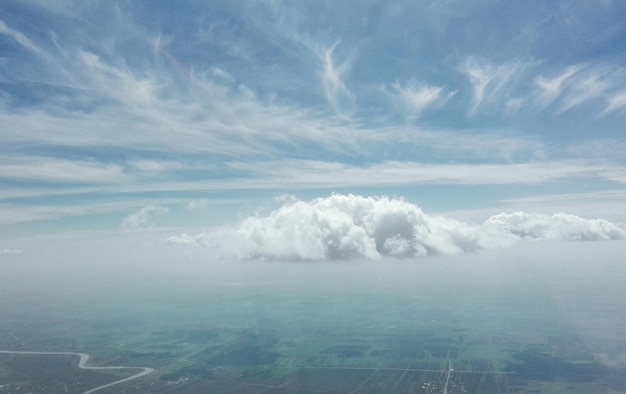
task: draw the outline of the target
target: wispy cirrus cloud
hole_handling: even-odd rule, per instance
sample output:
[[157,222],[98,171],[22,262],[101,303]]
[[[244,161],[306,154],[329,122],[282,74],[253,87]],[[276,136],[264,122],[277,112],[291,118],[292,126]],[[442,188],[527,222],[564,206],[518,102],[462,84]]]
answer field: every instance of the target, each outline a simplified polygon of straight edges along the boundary
[[604,116],[614,112],[623,111],[626,109],[626,91],[622,91],[614,94],[608,99],[608,103],[605,109],[601,112],[600,116]]
[[[145,8],[141,3],[91,3],[66,5],[31,2],[21,13],[35,12],[42,26],[36,29],[19,18],[3,18],[0,33],[8,50],[0,63],[0,124],[11,125],[0,132],[0,176],[7,181],[0,193],[0,202],[38,201],[24,217],[55,217],[93,212],[97,198],[137,199],[151,193],[180,197],[186,203],[209,192],[282,189],[315,190],[330,188],[428,184],[447,185],[537,185],[594,178],[612,187],[624,181],[619,118],[624,114],[626,78],[618,59],[552,58],[549,50],[534,54],[531,36],[524,36],[521,52],[495,51],[493,42],[485,46],[477,37],[492,34],[480,26],[468,27],[475,35],[460,30],[453,22],[492,15],[463,5],[451,10],[435,2],[423,14],[443,14],[435,21],[416,25],[414,18],[420,6],[408,2],[389,7],[320,3],[312,16],[311,6],[278,2],[193,4],[170,15],[157,6]],[[62,196],[86,209],[62,210],[44,201]],[[509,40],[513,28],[505,27],[496,39],[514,47],[519,41]],[[534,30],[544,29],[543,16],[531,12],[524,17],[537,23]],[[352,11],[355,18],[344,18],[340,11]],[[486,7],[497,14],[508,7]],[[156,198],[141,205],[160,205]],[[403,123],[399,111],[412,121]]]
[[[77,217],[95,214],[108,214],[115,213],[132,208],[136,208],[138,201],[120,203],[100,202],[96,204],[92,203],[82,202],[74,204],[60,203],[42,203],[32,204],[24,203],[0,203],[0,225],[9,226],[21,223],[44,221],[51,221],[71,217]],[[30,197],[38,197],[45,194],[45,192]]]
[[507,101],[511,94],[509,90],[511,85],[520,77],[520,74],[535,63],[525,62],[519,60],[511,62],[498,64],[489,62],[483,59],[475,58],[471,57],[464,61],[460,67],[460,71],[465,75],[472,86],[473,93],[472,98],[472,104],[469,111],[470,116],[485,109],[489,106],[498,106],[502,103]]
[[[626,83],[626,72],[616,64],[609,63],[589,64],[576,64],[564,67],[551,75],[542,72],[539,61],[529,62],[517,61],[500,64],[487,62],[483,59],[470,58],[461,65],[460,70],[472,85],[472,104],[469,110],[470,115],[483,111],[487,112],[491,109],[506,107],[508,113],[521,111],[534,113],[546,111],[559,115],[578,107],[585,105],[597,115],[604,116],[620,110],[624,105],[623,88]],[[526,83],[533,85],[532,81],[537,89],[528,89]],[[603,111],[597,112],[600,107]]]
[[[195,201],[196,197],[181,197],[193,193],[237,193],[243,190],[269,191],[274,190],[320,190],[354,188],[405,187],[419,185],[534,185],[538,186],[553,182],[589,179],[617,183],[626,183],[626,169],[611,163],[590,160],[585,162],[547,161],[511,164],[501,163],[486,164],[482,163],[437,164],[406,161],[385,161],[366,165],[341,162],[304,160],[275,160],[271,161],[230,161],[212,177],[208,183],[186,178],[184,170],[179,170],[171,177],[165,171],[159,175],[147,176],[142,172],[130,172],[121,180],[96,183],[79,183],[74,179],[75,186],[59,189],[55,183],[37,188],[10,187],[0,193],[0,197],[14,201],[19,198],[34,198],[43,199],[56,196],[73,199],[85,196],[114,195],[121,201],[127,201],[124,205],[97,204],[91,207],[89,202],[78,206],[66,207],[41,205],[29,211],[13,204],[5,205],[7,219],[17,212],[25,221],[100,212],[112,212],[135,206],[132,202],[142,196],[145,205],[155,205],[144,200],[149,193],[160,196],[173,193],[182,196],[170,203],[182,205]],[[164,202],[163,197],[153,197],[153,202]],[[237,176],[225,176],[230,172]],[[198,171],[191,167],[189,171]],[[14,217],[10,221],[20,220]]]
[[[166,160],[140,159],[138,160],[133,160],[127,163],[130,167],[137,171],[142,173],[147,174],[163,175],[164,172],[177,171],[184,170],[190,168],[189,164],[180,161]],[[192,167],[197,168],[196,165]]]
[[337,113],[341,113],[343,108],[353,100],[353,95],[345,84],[345,77],[351,66],[351,62],[347,60],[337,63],[335,59],[334,53],[340,42],[338,41],[329,47],[320,51],[319,56],[323,66],[321,74],[321,78],[326,99],[332,107]]
[[557,113],[562,113],[582,104],[600,98],[611,86],[609,78],[592,71],[571,85],[568,94],[563,97],[562,104]]
[[626,142],[618,138],[592,138],[573,143],[567,146],[567,152],[576,157],[587,159],[599,159],[620,161],[626,158]]
[[455,91],[451,92],[446,92],[443,87],[430,85],[423,83],[419,83],[414,79],[410,79],[404,83],[397,81],[391,84],[391,89],[385,91],[390,95],[393,100],[407,111],[411,117],[419,117],[420,114],[427,109],[441,105],[456,93]]
[[[22,199],[11,198],[9,202],[0,203],[0,225],[9,226],[22,223],[46,221],[51,222],[62,219],[81,217],[96,217],[109,216],[123,228],[149,226],[153,223],[152,219],[170,212],[169,207],[181,207],[191,203],[190,198],[164,197],[158,196],[125,194],[119,195],[114,199],[102,199],[98,193],[115,193],[115,188],[105,190],[97,189],[79,189],[75,195],[65,190],[55,199],[53,194],[47,195],[46,190]],[[212,204],[220,204],[231,200],[218,200],[212,199]],[[81,199],[81,193],[89,195],[91,199]],[[126,226],[120,225],[127,217]],[[144,209],[144,213],[140,212]]]
[[397,162],[391,161],[367,165],[351,165],[345,163],[295,160],[258,163],[232,162],[229,164],[232,168],[249,173],[258,181],[263,180],[277,189],[286,184],[293,188],[322,188],[405,185],[428,184],[487,185],[525,184],[534,185],[561,179],[590,178],[599,177],[610,180],[618,180],[614,175],[615,168],[601,163],[555,162],[522,163],[518,164],[435,164],[413,162]]
[[597,115],[605,116],[621,108],[626,102],[621,93],[624,85],[626,73],[622,68],[614,64],[578,64],[564,68],[552,77],[539,76],[534,80],[539,89],[538,95],[534,100],[541,111],[553,106],[555,114],[559,115],[578,107],[585,105],[595,106],[597,108],[605,108]]
[[[121,55],[111,54],[105,57],[79,48],[68,48],[63,59],[65,70],[74,76],[81,90],[99,98],[100,103],[85,111],[72,110],[72,105],[81,106],[84,101],[82,96],[68,96],[61,102],[48,101],[41,105],[16,111],[8,108],[0,112],[0,120],[22,131],[5,135],[5,141],[19,144],[88,147],[104,146],[155,152],[173,152],[212,153],[222,156],[269,156],[282,154],[284,146],[291,146],[293,152],[308,150],[313,146],[324,151],[347,153],[353,155],[361,154],[371,143],[392,145],[399,140],[405,143],[414,143],[426,149],[426,144],[450,144],[451,138],[464,138],[462,132],[455,136],[435,130],[425,133],[419,130],[401,130],[397,128],[363,126],[358,119],[346,122],[345,118],[328,117],[316,111],[257,98],[255,93],[237,81],[237,77],[222,68],[214,67],[207,73],[190,73],[186,82],[173,86],[165,69],[160,71],[158,64],[146,70],[131,68]],[[396,85],[396,92],[414,110],[421,111],[425,108],[442,103],[451,93],[446,93],[438,87],[427,85],[419,87],[410,83]],[[328,85],[331,101],[348,91],[341,77],[343,66],[336,66],[334,62],[335,45],[322,52],[325,60],[325,75]],[[490,139],[501,140],[498,136],[492,135]],[[472,136],[475,144],[480,137]],[[410,135],[413,142],[404,138]],[[508,139],[515,144],[513,137]]]
[[69,160],[51,157],[31,156],[8,156],[0,159],[0,178],[6,180],[22,181],[55,182],[81,184],[121,184],[130,179],[119,164],[115,164],[81,160]]
[[0,20],[0,34],[8,35],[10,37],[14,40],[22,47],[31,53],[45,60],[49,60],[50,58],[48,54],[40,48],[23,33],[10,27],[2,20]]
[[545,77],[543,75],[539,75],[535,80],[540,89],[540,93],[538,99],[540,108],[545,108],[551,105],[562,93],[566,85],[566,81],[580,70],[581,66],[570,66],[558,75],[551,78]]

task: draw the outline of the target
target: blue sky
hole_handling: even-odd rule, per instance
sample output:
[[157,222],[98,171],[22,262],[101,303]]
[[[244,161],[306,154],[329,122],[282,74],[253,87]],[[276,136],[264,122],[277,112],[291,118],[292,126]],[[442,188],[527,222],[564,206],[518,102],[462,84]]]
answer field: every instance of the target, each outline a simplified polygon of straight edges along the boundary
[[325,1],[5,1],[0,4],[0,238],[52,232],[153,226],[175,228],[219,226],[280,205],[287,194],[306,201],[336,193],[369,196],[400,196],[427,211],[480,219],[503,211],[562,212],[626,223],[626,3],[618,1],[561,1],[529,2],[473,1]]

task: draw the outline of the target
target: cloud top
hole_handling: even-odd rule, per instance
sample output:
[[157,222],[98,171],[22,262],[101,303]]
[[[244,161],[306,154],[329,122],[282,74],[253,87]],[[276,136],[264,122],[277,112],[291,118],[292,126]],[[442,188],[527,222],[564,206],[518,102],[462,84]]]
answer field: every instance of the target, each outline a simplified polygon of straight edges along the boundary
[[507,246],[523,240],[595,240],[626,239],[626,231],[623,226],[600,219],[585,219],[577,216],[560,213],[549,215],[519,212],[494,215],[481,224],[470,224],[447,217],[426,215],[418,206],[400,199],[385,197],[367,197],[335,194],[328,197],[307,201],[291,200],[266,216],[255,216],[247,218],[235,228],[193,236],[182,234],[168,238],[168,243],[197,246],[231,245],[231,249],[225,253],[242,260],[254,259],[294,261],[318,260],[377,259],[381,257],[407,257],[412,258],[430,255],[464,253]]

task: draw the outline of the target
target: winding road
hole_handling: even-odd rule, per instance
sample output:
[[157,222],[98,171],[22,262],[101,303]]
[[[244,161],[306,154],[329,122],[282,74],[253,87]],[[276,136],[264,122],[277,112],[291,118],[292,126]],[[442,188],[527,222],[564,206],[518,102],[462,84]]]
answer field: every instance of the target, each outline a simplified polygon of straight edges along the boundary
[[83,394],[89,394],[108,387],[130,381],[152,373],[155,369],[147,367],[135,367],[113,366],[93,367],[95,366],[85,366],[90,356],[84,353],[64,352],[48,352],[26,351],[16,351],[0,350],[0,354],[38,355],[72,355],[80,357],[79,361],[78,368],[88,370],[109,370],[132,369],[142,369],[142,371],[134,375],[85,391]]

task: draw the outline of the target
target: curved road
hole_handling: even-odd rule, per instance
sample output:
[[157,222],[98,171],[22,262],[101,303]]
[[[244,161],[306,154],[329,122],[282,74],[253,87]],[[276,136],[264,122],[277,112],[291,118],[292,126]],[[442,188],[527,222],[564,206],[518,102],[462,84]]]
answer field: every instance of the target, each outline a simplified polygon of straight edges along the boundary
[[114,366],[94,367],[85,365],[90,356],[84,353],[64,352],[47,352],[25,351],[14,351],[0,350],[0,353],[5,354],[37,355],[72,355],[79,356],[79,361],[78,368],[89,370],[109,370],[132,369],[142,369],[143,371],[134,375],[103,385],[97,387],[84,392],[82,394],[89,394],[94,392],[111,386],[130,381],[149,374],[153,372],[154,368],[142,367],[132,367]]

